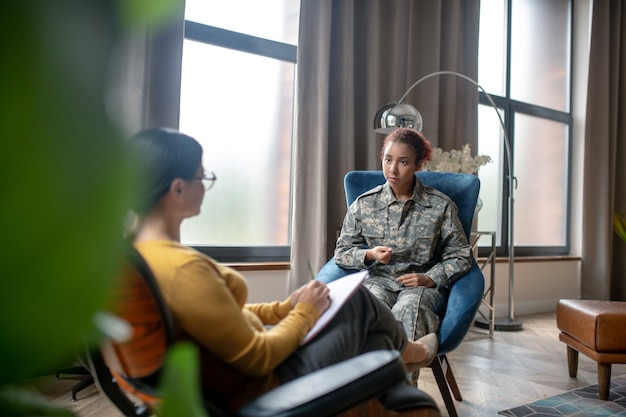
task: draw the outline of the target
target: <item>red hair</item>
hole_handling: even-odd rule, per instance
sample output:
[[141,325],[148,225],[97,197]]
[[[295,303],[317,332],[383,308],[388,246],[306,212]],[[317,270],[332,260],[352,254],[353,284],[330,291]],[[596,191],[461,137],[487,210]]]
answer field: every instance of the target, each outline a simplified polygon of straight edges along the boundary
[[385,137],[381,151],[381,159],[384,155],[384,150],[387,145],[392,142],[402,143],[409,145],[416,155],[416,162],[419,170],[425,162],[431,160],[432,156],[432,150],[429,142],[422,133],[410,128],[398,128]]

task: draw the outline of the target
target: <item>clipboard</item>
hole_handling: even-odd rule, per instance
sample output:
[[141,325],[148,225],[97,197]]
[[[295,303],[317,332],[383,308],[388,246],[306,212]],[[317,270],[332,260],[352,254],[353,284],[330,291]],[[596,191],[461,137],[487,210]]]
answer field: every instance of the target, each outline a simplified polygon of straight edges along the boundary
[[345,303],[359,288],[370,273],[366,270],[350,274],[326,284],[330,291],[330,305],[326,311],[321,315],[314,325],[309,331],[301,343],[302,346],[307,343],[315,337],[332,320],[339,310]]

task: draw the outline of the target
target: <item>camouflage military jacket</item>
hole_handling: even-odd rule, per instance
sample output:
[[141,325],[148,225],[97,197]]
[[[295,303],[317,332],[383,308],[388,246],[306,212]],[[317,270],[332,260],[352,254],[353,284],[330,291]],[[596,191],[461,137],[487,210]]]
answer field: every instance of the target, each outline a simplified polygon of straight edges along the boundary
[[[335,262],[342,267],[358,269],[369,269],[371,279],[377,279],[385,288],[396,291],[402,288],[395,278],[407,273],[422,273],[430,277],[441,291],[447,292],[456,279],[471,268],[471,251],[461,223],[458,217],[458,208],[445,194],[425,185],[416,179],[412,197],[408,200],[402,201],[396,199],[388,183],[374,188],[359,196],[350,207],[345,217],[335,251]],[[376,246],[387,246],[392,248],[393,252],[391,260],[387,266],[377,262],[366,264],[365,259],[367,248]]]

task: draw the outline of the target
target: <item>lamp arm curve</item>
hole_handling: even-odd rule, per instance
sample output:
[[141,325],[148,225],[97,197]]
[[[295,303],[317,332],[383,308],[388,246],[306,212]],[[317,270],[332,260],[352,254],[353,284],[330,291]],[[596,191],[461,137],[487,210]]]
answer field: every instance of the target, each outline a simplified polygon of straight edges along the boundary
[[492,98],[478,82],[471,78],[463,74],[453,71],[437,71],[426,75],[414,82],[399,99],[398,102],[403,102],[412,89],[424,81],[435,76],[446,75],[453,75],[462,78],[476,86],[486,97],[496,112],[501,126],[502,128],[505,141],[509,174],[512,176],[511,146],[505,126],[504,122],[500,113]]
[[483,93],[497,114],[503,132],[505,151],[507,156],[508,180],[508,187],[509,191],[508,202],[508,227],[509,275],[509,319],[514,320],[513,296],[514,266],[514,235],[513,214],[514,190],[517,184],[517,178],[513,176],[512,155],[512,151],[510,142],[504,122],[498,108],[492,98],[478,82],[471,78],[463,74],[453,71],[437,71],[426,75],[414,82],[399,99],[397,103],[402,103],[412,89],[424,81],[435,76],[446,75],[453,75],[463,79],[469,82],[477,87],[479,91]]

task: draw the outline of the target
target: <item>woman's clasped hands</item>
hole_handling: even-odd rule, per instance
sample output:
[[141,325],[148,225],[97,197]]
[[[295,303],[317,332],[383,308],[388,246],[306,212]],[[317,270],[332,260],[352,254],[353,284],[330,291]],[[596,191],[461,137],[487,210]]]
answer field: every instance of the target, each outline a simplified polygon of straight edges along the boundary
[[392,247],[382,246],[377,246],[370,249],[366,252],[366,261],[376,261],[382,264],[389,264],[393,253]]
[[[406,287],[414,287],[423,286],[433,288],[436,284],[428,275],[417,273],[409,273],[401,276],[395,280]],[[393,251],[391,247],[383,246],[375,246],[367,251],[366,256],[366,261],[374,261],[386,265],[390,263],[392,257]]]
[[435,282],[428,276],[423,274],[417,273],[408,273],[410,274],[405,274],[397,278],[398,282],[407,287],[419,287],[417,286],[431,287],[429,288],[435,287]]

